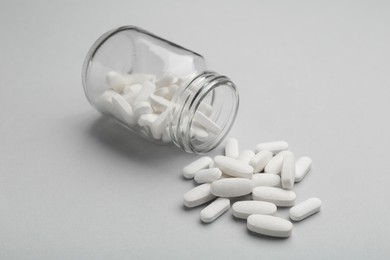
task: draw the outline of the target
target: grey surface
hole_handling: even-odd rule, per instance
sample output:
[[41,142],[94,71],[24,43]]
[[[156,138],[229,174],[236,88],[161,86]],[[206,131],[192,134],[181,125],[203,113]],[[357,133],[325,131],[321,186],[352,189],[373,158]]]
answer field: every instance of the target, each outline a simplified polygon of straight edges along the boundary
[[[369,259],[390,259],[389,247],[390,119],[389,87],[390,83],[390,2],[383,1],[106,1],[1,1],[0,6],[0,83],[1,87],[0,132],[0,259]],[[251,234],[247,231],[245,222],[234,220],[229,212],[208,226],[199,222],[199,208],[185,210],[182,206],[182,195],[195,184],[181,178],[181,168],[197,157],[171,147],[160,147],[139,139],[109,121],[102,119],[87,102],[82,89],[80,76],[83,59],[92,42],[105,31],[126,24],[136,25],[203,54],[208,60],[211,69],[231,77],[238,86],[241,97],[240,111],[231,135],[238,138],[242,148],[252,148],[257,142],[286,139],[297,156],[308,155],[314,159],[313,171],[295,188],[299,201],[315,195],[323,200],[323,210],[318,214],[294,226],[293,235],[288,239],[271,239]],[[278,215],[286,217],[288,212],[283,209]],[[220,148],[210,154],[215,155],[221,152]]]

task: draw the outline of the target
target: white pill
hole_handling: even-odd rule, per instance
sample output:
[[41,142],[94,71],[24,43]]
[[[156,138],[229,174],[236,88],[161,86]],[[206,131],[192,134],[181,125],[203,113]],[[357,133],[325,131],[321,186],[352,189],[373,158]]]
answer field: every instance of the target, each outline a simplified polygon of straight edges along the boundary
[[135,117],[137,121],[141,115],[145,114],[149,114],[153,112],[151,106],[149,102],[145,101],[140,101],[136,103],[133,106],[134,117]]
[[105,115],[108,115],[113,113],[112,97],[116,95],[120,96],[116,91],[112,90],[107,90],[103,92],[103,94],[99,97],[98,97],[95,104],[98,111]]
[[283,160],[281,172],[281,179],[282,187],[285,189],[292,189],[294,185],[295,179],[295,159],[293,153],[289,151],[286,151],[284,155]]
[[218,198],[210,204],[200,212],[200,217],[203,222],[208,223],[212,222],[224,213],[230,208],[230,200],[226,198]]
[[156,112],[163,112],[169,107],[170,103],[168,100],[162,97],[152,94],[149,96],[149,100],[151,105]]
[[137,96],[134,102],[144,101],[148,100],[149,96],[154,93],[154,92],[156,88],[155,84],[151,82],[147,81],[145,81],[142,85],[142,87]]
[[221,132],[221,128],[212,120],[200,111],[196,111],[194,117],[194,121],[202,126],[208,131],[214,134],[218,134]]
[[119,93],[121,93],[126,85],[133,83],[130,81],[124,76],[119,73],[114,71],[111,71],[106,74],[106,81],[107,83],[111,88]]
[[123,97],[119,95],[113,95],[111,99],[112,104],[115,116],[118,119],[127,125],[132,126],[136,123],[135,122],[132,108],[131,107]]
[[243,152],[242,150],[237,158],[237,160],[238,160],[247,164],[249,164],[249,163],[251,160],[255,155],[255,153],[251,150],[243,150]]
[[228,179],[223,179],[217,180],[211,183],[211,191],[215,196],[224,197],[237,197],[246,195],[251,193],[253,188],[253,183],[251,180],[244,178],[226,178]]
[[167,112],[163,112],[165,113],[160,114],[157,119],[153,122],[150,128],[152,135],[154,139],[158,139],[162,138],[162,135],[166,128],[167,124],[168,117],[168,113]]
[[202,157],[191,163],[183,168],[183,176],[188,179],[194,178],[195,173],[199,171],[200,170],[208,168],[212,160],[210,157],[204,156],[206,157]]
[[312,161],[309,157],[303,156],[305,157],[301,157],[296,161],[295,168],[295,182],[300,182],[306,175],[310,170],[311,169]]
[[170,91],[168,87],[164,87],[156,89],[156,92],[155,90],[154,95],[162,97],[166,99],[168,99],[170,95]]
[[184,200],[184,205],[187,207],[195,207],[205,203],[215,198],[215,197],[210,191],[210,185],[209,183],[205,183],[195,187],[184,194],[183,198]]
[[152,114],[145,114],[141,115],[139,119],[138,120],[138,125],[142,127],[151,127],[154,122],[156,121],[159,116],[160,115],[156,114],[150,113]]
[[205,102],[203,102],[198,106],[198,110],[207,116],[210,116],[212,113],[213,109],[212,105],[209,104]]
[[253,167],[247,164],[237,160],[236,159],[224,156],[216,156],[214,159],[214,163],[215,167],[218,167],[223,173],[236,177],[248,178],[252,178],[253,174]]
[[265,186],[268,187],[279,187],[281,182],[280,176],[275,174],[267,173],[255,173],[257,174],[253,174],[252,180],[254,184],[255,187]]
[[252,231],[260,234],[275,237],[288,237],[291,235],[293,227],[292,223],[289,221],[278,217],[267,215],[263,215],[255,214],[249,216],[247,220],[247,228]]
[[274,156],[267,164],[264,169],[264,172],[269,173],[279,174],[281,171],[283,161],[283,157],[286,151],[282,151]]
[[220,178],[222,174],[221,170],[217,168],[210,168],[208,169],[204,169],[199,171],[195,173],[194,180],[198,183],[210,183]]
[[226,141],[225,148],[225,156],[233,158],[237,158],[239,155],[239,149],[238,140],[234,138],[230,138]]
[[178,78],[174,75],[171,73],[165,73],[163,76],[156,81],[156,86],[159,88],[166,87],[177,82],[178,80]]
[[296,221],[300,221],[320,211],[322,203],[321,200],[315,197],[313,197],[301,202],[290,209],[289,215],[292,220]]
[[276,154],[284,150],[287,150],[288,148],[288,143],[284,141],[276,141],[272,142],[269,142],[257,144],[255,148],[257,152],[264,150],[270,151],[274,154]]
[[253,156],[249,163],[254,169],[254,171],[255,173],[263,171],[265,167],[272,158],[273,156],[273,154],[269,151],[264,150],[259,152]]
[[129,84],[133,84],[140,83],[142,84],[147,81],[152,82],[152,83],[156,81],[156,76],[151,74],[141,73],[134,73],[132,74],[128,74],[124,76],[132,83]]
[[172,141],[169,131],[169,127],[166,127],[165,131],[162,133],[162,138],[161,140],[165,143],[171,142]]
[[296,195],[293,191],[289,190],[285,190],[280,188],[274,187],[255,187],[252,191],[252,197],[254,200],[267,201],[273,203],[277,206],[284,207],[289,207],[294,205],[296,197]]
[[276,205],[272,203],[263,201],[255,201],[252,200],[248,201],[239,201],[234,203],[232,207],[233,216],[243,219],[247,219],[250,215],[255,214],[273,215],[276,213],[277,209]]
[[204,142],[208,140],[209,140],[209,135],[207,131],[201,127],[193,125],[192,124],[191,131],[191,137],[193,137],[200,141]]

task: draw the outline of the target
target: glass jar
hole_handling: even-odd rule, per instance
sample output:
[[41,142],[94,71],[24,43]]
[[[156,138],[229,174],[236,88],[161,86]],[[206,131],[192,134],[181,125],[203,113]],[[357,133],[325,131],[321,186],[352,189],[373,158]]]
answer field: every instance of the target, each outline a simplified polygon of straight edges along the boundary
[[208,152],[220,144],[229,132],[237,114],[239,99],[235,84],[227,77],[208,70],[204,58],[200,55],[139,28],[131,26],[125,26],[106,32],[91,47],[86,57],[83,68],[83,87],[88,100],[102,114],[113,118],[125,127],[151,141],[162,144],[173,143],[188,152],[201,153]]

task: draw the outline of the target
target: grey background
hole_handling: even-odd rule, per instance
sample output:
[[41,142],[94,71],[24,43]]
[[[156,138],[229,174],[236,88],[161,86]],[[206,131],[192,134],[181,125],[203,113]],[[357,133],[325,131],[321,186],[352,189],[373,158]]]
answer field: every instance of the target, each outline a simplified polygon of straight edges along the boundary
[[[390,1],[88,1],[0,1],[0,90],[0,259],[369,259],[388,259],[390,255],[389,241],[390,127],[389,77],[390,61]],[[210,225],[201,224],[198,216],[202,207],[188,210],[182,208],[182,195],[195,185],[181,177],[181,168],[198,157],[172,147],[160,147],[140,139],[113,123],[102,118],[87,102],[81,86],[81,67],[87,51],[98,36],[110,29],[127,24],[136,25],[202,54],[207,58],[210,68],[232,78],[239,88],[241,103],[239,115],[230,135],[239,138],[241,148],[252,148],[259,142],[286,139],[297,156],[308,155],[314,160],[313,170],[296,188],[298,202],[315,195],[323,200],[323,210],[318,214],[294,226],[293,235],[288,239],[272,239],[247,233],[245,222],[234,220],[229,212]],[[221,154],[223,148],[217,148],[210,156]],[[281,210],[278,215],[287,217],[287,210]]]

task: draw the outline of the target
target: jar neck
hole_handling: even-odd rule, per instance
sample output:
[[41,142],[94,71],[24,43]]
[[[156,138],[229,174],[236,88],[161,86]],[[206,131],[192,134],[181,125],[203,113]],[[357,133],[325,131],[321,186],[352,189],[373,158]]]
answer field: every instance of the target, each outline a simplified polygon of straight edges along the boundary
[[[187,152],[200,153],[208,152],[218,146],[224,139],[230,130],[235,120],[239,104],[239,99],[235,84],[227,77],[212,71],[204,71],[187,82],[183,84],[182,90],[175,98],[169,115],[170,119],[169,131],[173,141],[177,145]],[[201,137],[197,136],[198,131],[202,133]],[[203,117],[204,120],[200,120],[199,116]]]

